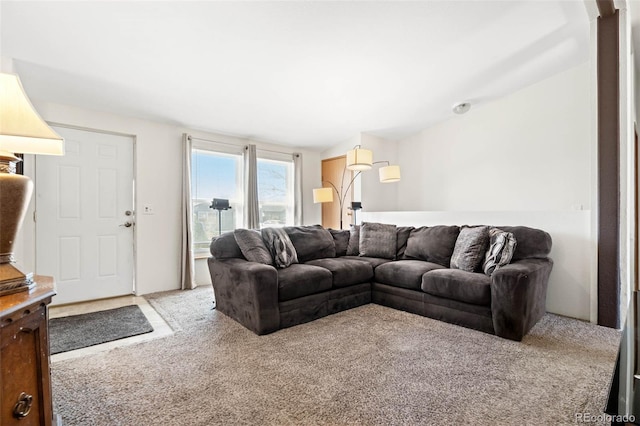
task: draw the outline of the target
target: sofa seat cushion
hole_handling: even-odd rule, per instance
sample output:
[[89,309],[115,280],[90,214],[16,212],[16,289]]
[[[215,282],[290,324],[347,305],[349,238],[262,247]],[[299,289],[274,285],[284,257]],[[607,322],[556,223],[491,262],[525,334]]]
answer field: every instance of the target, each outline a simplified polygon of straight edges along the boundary
[[442,269],[428,272],[423,276],[422,281],[421,288],[424,292],[432,295],[459,301],[479,305],[488,306],[491,302],[491,278],[482,273],[476,273],[453,269]]
[[332,288],[332,274],[327,269],[306,264],[293,264],[286,268],[277,270],[278,280],[278,299],[280,302],[294,299],[301,297],[326,291]]
[[364,261],[344,258],[332,258],[318,259],[310,261],[304,264],[325,268],[333,275],[333,288],[339,288],[371,281],[373,277],[373,269],[371,265]]
[[385,263],[391,262],[391,260],[387,259],[379,258],[375,257],[359,256],[345,256],[342,258],[346,259],[350,259],[368,262],[374,269],[380,265],[384,264]]
[[446,269],[439,264],[418,260],[400,260],[383,264],[375,268],[375,281],[380,283],[387,284],[392,286],[416,290],[420,290],[422,282],[423,275],[427,272],[439,269]]

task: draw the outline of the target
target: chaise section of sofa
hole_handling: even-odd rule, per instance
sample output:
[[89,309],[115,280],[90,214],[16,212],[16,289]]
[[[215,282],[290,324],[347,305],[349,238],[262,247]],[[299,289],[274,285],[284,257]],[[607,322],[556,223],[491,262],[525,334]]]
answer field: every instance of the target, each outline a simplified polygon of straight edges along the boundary
[[[542,230],[521,226],[498,226],[503,231],[513,234],[517,245],[510,263],[500,268],[489,277],[480,270],[466,271],[450,268],[450,257],[453,252],[456,227],[441,227],[429,231],[419,228],[408,238],[408,249],[404,257],[417,259],[396,261],[376,268],[372,292],[372,302],[496,335],[519,342],[545,313],[548,279],[554,263],[548,256],[552,245],[551,236]],[[439,234],[441,238],[430,238],[429,232]]]

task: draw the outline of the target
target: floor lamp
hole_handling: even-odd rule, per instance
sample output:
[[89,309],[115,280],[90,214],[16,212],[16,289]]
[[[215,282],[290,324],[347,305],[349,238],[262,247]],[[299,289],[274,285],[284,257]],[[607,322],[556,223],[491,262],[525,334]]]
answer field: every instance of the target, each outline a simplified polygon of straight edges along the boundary
[[230,209],[233,208],[229,206],[229,200],[227,199],[218,199],[214,198],[210,207],[210,208],[214,209],[218,211],[219,233],[220,236],[221,234],[221,228],[222,230],[221,221],[221,211]]
[[[385,163],[387,164],[379,169],[379,179],[381,183],[391,183],[401,180],[399,165],[390,165],[389,161],[379,161],[373,162],[373,154],[371,150],[363,149],[360,145],[356,145],[353,149],[347,152],[346,157],[346,164],[343,170],[340,191],[331,181],[321,181],[330,185],[330,187],[326,187],[313,189],[313,197],[314,203],[334,202],[334,192],[338,198],[340,217],[340,229],[343,229],[343,221],[342,217],[343,207],[349,190],[352,186],[356,178],[364,171],[370,170],[374,164],[380,164]],[[347,170],[358,171],[346,186],[344,186],[344,180]]]
[[348,208],[353,211],[354,221],[354,225],[357,225],[357,219],[356,215],[358,210],[362,209],[362,203],[360,202],[351,202],[351,206]]
[[64,139],[54,132],[38,114],[27,97],[17,75],[0,73],[0,294],[8,294],[32,289],[34,285],[32,272],[25,273],[16,265],[13,251],[14,244],[29,204],[33,189],[33,183],[29,177],[16,174],[16,165],[20,160],[14,153],[64,155]]
[[[229,199],[218,199],[214,198],[210,207],[211,208],[218,211],[219,230],[218,234],[221,235],[222,226],[221,223],[221,212],[224,210],[228,210],[232,208],[229,204]],[[212,310],[216,309],[216,303],[214,299]]]

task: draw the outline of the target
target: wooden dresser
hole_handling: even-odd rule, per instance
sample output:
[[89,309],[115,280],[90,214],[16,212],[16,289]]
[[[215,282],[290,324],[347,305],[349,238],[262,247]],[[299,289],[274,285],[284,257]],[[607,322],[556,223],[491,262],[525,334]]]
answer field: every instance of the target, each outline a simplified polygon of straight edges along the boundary
[[55,294],[54,281],[51,277],[35,276],[36,286],[31,292],[21,292],[0,297],[0,426],[23,425],[51,426],[53,420],[50,369],[48,322],[48,305]]

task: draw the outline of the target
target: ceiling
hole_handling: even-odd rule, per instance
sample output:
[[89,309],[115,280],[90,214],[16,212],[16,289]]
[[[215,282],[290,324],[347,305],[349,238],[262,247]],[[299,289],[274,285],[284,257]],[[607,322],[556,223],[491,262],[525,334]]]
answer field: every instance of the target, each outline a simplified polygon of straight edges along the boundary
[[0,6],[0,55],[13,59],[13,65],[31,98],[176,124],[190,128],[234,135],[311,149],[324,149],[364,132],[397,140],[452,116],[451,106],[457,101],[471,101],[474,108],[588,60],[589,54],[589,19],[583,1],[546,1],[304,2],[189,2],[183,1],[37,2],[1,1]]

